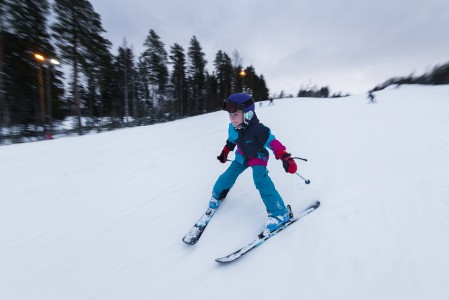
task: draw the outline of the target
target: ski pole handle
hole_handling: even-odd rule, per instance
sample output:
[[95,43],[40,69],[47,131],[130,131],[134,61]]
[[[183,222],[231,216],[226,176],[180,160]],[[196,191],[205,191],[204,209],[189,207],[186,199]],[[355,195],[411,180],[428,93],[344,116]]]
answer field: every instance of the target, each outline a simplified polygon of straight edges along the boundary
[[305,161],[309,161],[307,159],[298,157],[292,157],[293,159],[297,159]]
[[302,179],[303,179],[306,184],[310,184],[310,180],[308,179],[306,179],[300,175],[300,174],[296,172],[295,174],[297,175]]

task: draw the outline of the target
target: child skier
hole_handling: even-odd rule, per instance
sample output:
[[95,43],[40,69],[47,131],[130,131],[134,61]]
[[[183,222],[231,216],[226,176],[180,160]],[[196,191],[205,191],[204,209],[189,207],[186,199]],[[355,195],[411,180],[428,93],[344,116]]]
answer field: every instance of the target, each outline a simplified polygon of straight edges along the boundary
[[369,90],[368,95],[369,103],[375,103],[375,98],[374,94],[370,91]]
[[267,148],[273,151],[276,159],[281,159],[286,172],[293,174],[297,171],[297,166],[290,154],[286,152],[286,147],[279,142],[271,132],[269,128],[260,123],[255,113],[255,107],[253,99],[249,94],[243,93],[237,93],[230,96],[224,101],[223,109],[229,113],[230,121],[228,132],[228,138],[224,147],[221,153],[217,158],[221,163],[226,163],[229,152],[234,150],[237,144],[237,149],[234,160],[229,167],[217,180],[213,188],[212,195],[209,204],[210,209],[217,209],[220,205],[235,182],[238,176],[250,166],[253,171],[253,178],[255,185],[258,190],[265,205],[268,215],[268,219],[265,225],[265,230],[274,231],[290,219],[289,213],[282,199],[269,176],[266,168],[269,156]]

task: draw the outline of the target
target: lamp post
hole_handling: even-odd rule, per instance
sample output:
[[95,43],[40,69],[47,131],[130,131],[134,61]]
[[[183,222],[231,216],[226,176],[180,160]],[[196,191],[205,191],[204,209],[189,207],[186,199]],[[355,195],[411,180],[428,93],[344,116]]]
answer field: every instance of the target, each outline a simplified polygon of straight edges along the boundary
[[37,53],[33,56],[40,62],[38,72],[39,91],[41,111],[41,121],[45,131],[45,113],[43,80],[42,74],[42,70],[41,66],[45,64],[46,70],[46,85],[47,107],[47,119],[48,125],[46,135],[46,139],[52,139],[52,112],[51,89],[51,75],[50,73],[52,65],[59,65],[59,61],[55,59],[50,59],[46,58],[42,55]]
[[41,55],[36,53],[34,56],[38,62],[38,75],[37,73],[38,79],[38,88],[39,94],[40,114],[40,121],[41,125],[44,129],[44,133],[45,131],[45,112],[44,87],[43,82],[42,65],[45,60],[45,57]]
[[59,65],[59,61],[56,61],[58,60],[51,58],[53,59],[47,59],[46,70],[46,77],[47,77],[46,81],[47,87],[47,109],[48,117],[49,131],[47,135],[47,139],[52,139],[52,135],[53,129],[52,125],[53,121],[52,114],[52,109],[51,88],[51,70],[53,65]]

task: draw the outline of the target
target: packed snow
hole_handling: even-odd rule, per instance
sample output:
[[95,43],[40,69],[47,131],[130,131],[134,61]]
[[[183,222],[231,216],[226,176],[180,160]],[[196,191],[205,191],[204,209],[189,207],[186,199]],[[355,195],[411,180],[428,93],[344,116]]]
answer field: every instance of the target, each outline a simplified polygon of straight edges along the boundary
[[275,100],[273,105],[255,106],[260,119],[294,156],[307,158],[308,162],[298,161],[298,173],[312,182],[308,186],[298,176],[285,173],[280,162],[271,157],[268,167],[272,178],[284,201],[298,211],[316,199],[322,202],[320,208],[237,261],[223,266],[213,260],[228,254],[255,238],[266,219],[265,209],[252,180],[251,169],[243,173],[216,214],[198,243],[192,247],[183,243],[182,238],[206,209],[214,181],[229,166],[216,160],[227,138],[228,117],[225,112],[217,112],[167,123],[96,134],[0,147],[0,299],[75,299],[372,299],[449,299],[449,85],[441,86],[408,86],[394,87],[375,93],[377,103],[369,104],[366,94],[334,99],[295,98]]

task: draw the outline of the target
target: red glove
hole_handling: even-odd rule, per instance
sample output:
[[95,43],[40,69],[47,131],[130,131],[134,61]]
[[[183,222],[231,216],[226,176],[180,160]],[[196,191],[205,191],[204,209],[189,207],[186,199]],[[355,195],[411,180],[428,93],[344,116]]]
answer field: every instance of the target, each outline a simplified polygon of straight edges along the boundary
[[288,153],[284,150],[280,150],[276,152],[275,153],[275,158],[277,159],[281,159],[283,164],[283,166],[286,172],[293,174],[297,171],[297,166],[293,158],[292,158],[290,153]]
[[230,151],[230,149],[226,146],[225,145],[221,153],[217,158],[221,163],[225,163],[227,162],[227,158],[228,154]]

